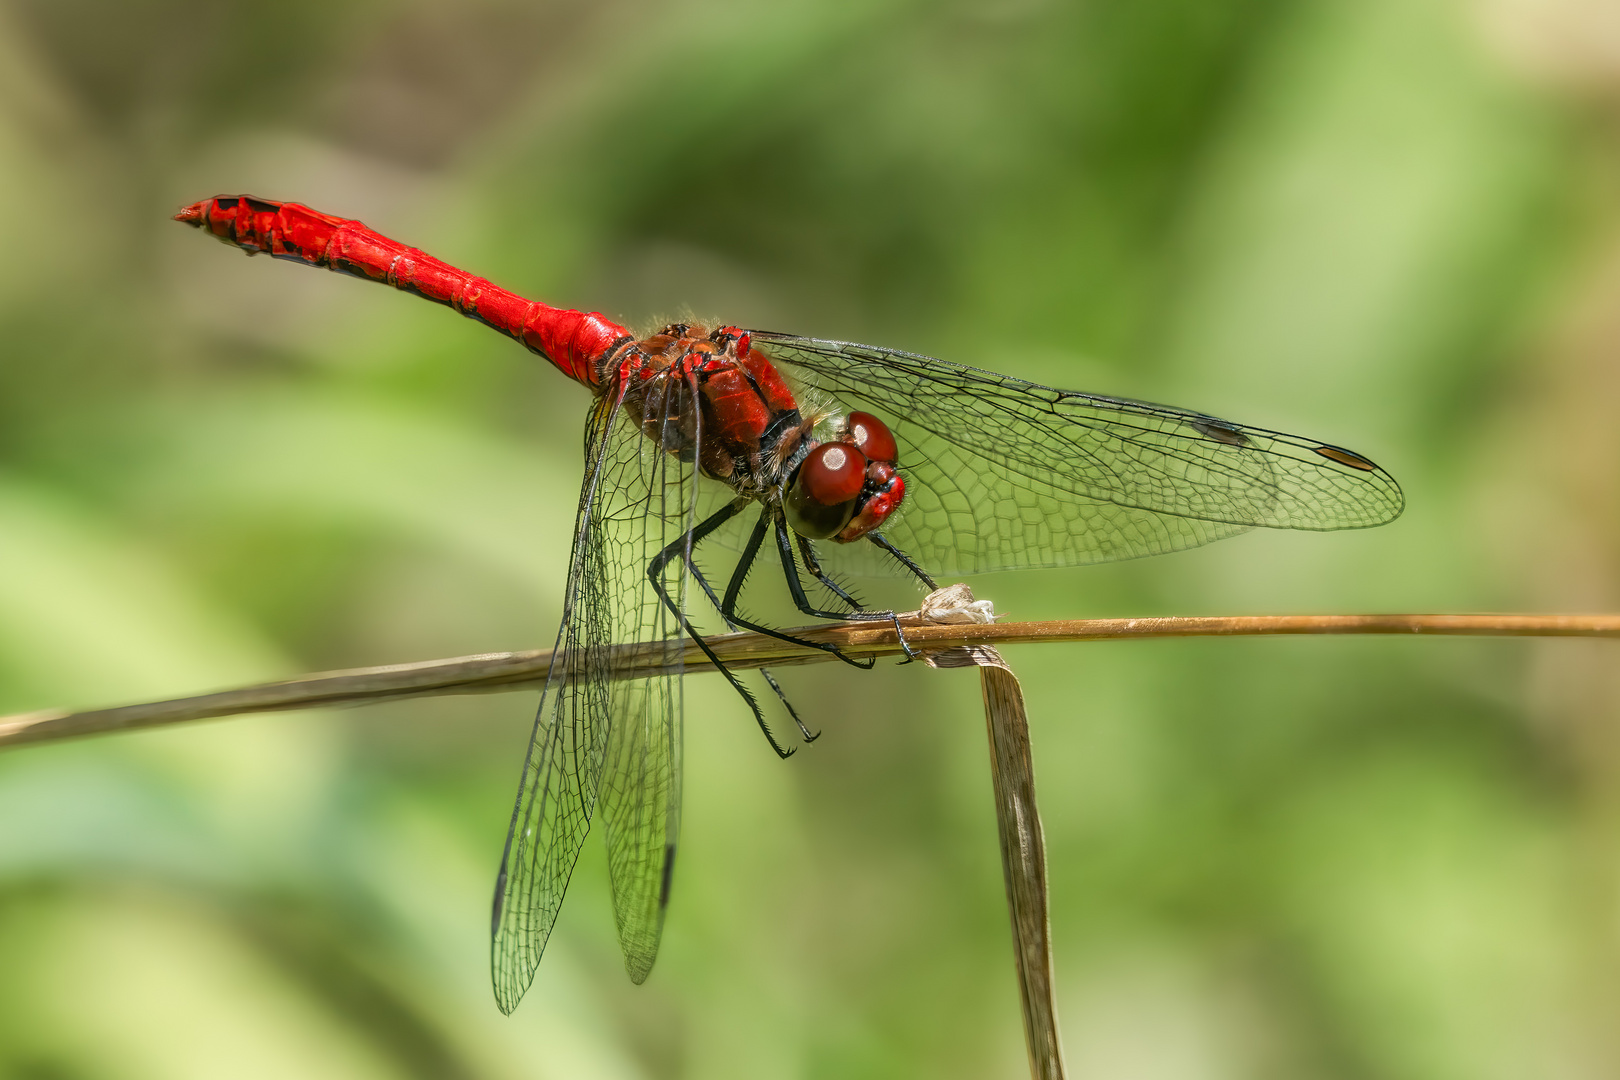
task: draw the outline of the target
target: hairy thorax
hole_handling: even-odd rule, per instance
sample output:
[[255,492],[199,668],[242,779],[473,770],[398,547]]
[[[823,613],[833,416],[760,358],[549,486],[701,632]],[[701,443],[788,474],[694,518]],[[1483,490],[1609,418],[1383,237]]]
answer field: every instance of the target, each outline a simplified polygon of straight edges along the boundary
[[637,343],[622,365],[628,379],[623,409],[639,423],[644,435],[684,461],[695,461],[703,475],[727,484],[741,495],[759,498],[775,493],[813,443],[810,434],[816,420],[802,415],[793,392],[765,354],[750,347],[748,335],[729,327],[712,330],[686,324],[673,324]]

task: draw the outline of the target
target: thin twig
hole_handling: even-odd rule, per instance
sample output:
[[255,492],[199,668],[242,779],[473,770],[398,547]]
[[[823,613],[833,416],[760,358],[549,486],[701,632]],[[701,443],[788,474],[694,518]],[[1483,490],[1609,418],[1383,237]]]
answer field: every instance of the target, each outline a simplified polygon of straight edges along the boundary
[[[532,687],[546,679],[552,653],[544,650],[489,654],[317,674],[190,697],[85,711],[50,710],[0,718],[0,747],[239,714],[361,704],[406,698],[502,691]],[[1327,634],[1393,634],[1620,638],[1620,615],[1387,614],[1361,615],[1186,617],[1013,622],[990,625],[927,625],[906,628],[907,642],[930,651],[974,644],[1017,644],[1199,636],[1261,636]],[[824,662],[832,658],[827,652],[803,650],[759,634],[741,633],[707,638],[716,655],[731,668],[776,667]],[[850,656],[889,656],[901,653],[894,630],[869,623],[847,623],[790,630],[801,639],[833,643]],[[662,671],[662,646],[615,646],[610,657],[614,678],[644,677]],[[713,669],[695,645],[687,644],[683,661],[684,672],[699,673]]]

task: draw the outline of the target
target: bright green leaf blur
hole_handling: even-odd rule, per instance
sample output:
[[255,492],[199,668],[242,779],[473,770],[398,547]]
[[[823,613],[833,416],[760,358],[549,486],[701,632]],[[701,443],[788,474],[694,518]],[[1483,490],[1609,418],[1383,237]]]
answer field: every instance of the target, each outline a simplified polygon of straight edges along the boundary
[[[510,342],[443,309],[355,280],[240,255],[167,219],[182,203],[244,191],[347,215],[526,293],[645,326],[678,314],[897,346],[1069,387],[1161,400],[1350,446],[1387,466],[1407,488],[1406,516],[1365,534],[1251,534],[1196,552],[1119,566],[979,578],[974,587],[1015,618],[1385,610],[1616,610],[1620,601],[1620,200],[1615,183],[1620,72],[1603,3],[1574,0],[1047,0],[829,2],[9,0],[0,1],[0,712],[170,696],[305,671],[551,644],[559,611],[588,395]],[[589,843],[534,987],[513,1018],[497,1013],[487,976],[489,896],[536,701],[532,693],[237,720],[0,754],[0,1076],[25,1078],[362,1077],[848,1078],[1021,1076],[1025,1066],[975,675],[911,667],[784,671],[789,692],[824,738],[782,764],[717,679],[688,679],[684,843],[661,958],[644,988],[622,974],[599,844]],[[1009,651],[1029,698],[1051,867],[1059,1002],[1073,1074],[1134,1080],[1600,1078],[1620,1072],[1612,1019],[1620,991],[1620,669],[1610,643],[1325,639],[1104,643]]]

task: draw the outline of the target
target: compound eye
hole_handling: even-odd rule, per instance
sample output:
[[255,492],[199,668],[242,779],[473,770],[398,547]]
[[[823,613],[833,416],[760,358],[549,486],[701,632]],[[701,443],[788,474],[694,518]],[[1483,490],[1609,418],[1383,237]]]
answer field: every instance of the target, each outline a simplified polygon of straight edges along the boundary
[[896,462],[898,458],[897,443],[891,431],[883,421],[869,413],[857,411],[849,414],[847,421],[851,439],[868,460],[882,462]]
[[797,483],[811,499],[823,505],[837,505],[854,499],[863,484],[868,461],[860,450],[846,443],[833,442],[820,445],[809,453],[800,468]]
[[848,443],[833,442],[823,444],[812,450],[802,463],[784,501],[784,510],[794,531],[810,539],[824,539],[836,535],[854,515],[857,499],[865,480],[867,461],[862,452]]

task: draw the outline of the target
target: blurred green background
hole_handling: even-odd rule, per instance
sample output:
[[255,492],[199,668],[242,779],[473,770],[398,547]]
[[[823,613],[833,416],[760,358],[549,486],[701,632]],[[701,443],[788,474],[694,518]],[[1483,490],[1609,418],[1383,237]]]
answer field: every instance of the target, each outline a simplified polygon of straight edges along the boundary
[[[550,645],[559,607],[587,395],[498,334],[388,289],[235,254],[167,219],[181,203],[244,190],[353,217],[527,294],[646,325],[678,313],[898,346],[1066,386],[1171,402],[1351,446],[1391,468],[1410,500],[1397,524],[1361,534],[1253,534],[1194,552],[1118,566],[975,579],[1014,618],[1386,610],[1614,611],[1620,601],[1620,29],[1606,0],[1143,0],[839,3],[624,0],[220,3],[207,0],[0,0],[0,712],[164,697],[311,670]],[[827,665],[782,674],[822,740],[781,764],[716,679],[688,679],[684,848],[659,966],[640,989],[624,978],[594,837],[530,995],[512,1019],[495,1010],[487,974],[487,904],[536,699],[531,693],[230,721],[0,754],[0,1075],[7,1077],[1018,1077],[1025,1067],[975,674],[886,666],[869,675]],[[1029,700],[1051,869],[1059,1006],[1073,1074],[1150,1080],[1245,1078],[1599,1078],[1620,1074],[1620,671],[1609,643],[1339,639],[1115,643],[1011,650]]]

